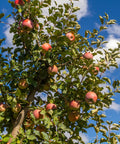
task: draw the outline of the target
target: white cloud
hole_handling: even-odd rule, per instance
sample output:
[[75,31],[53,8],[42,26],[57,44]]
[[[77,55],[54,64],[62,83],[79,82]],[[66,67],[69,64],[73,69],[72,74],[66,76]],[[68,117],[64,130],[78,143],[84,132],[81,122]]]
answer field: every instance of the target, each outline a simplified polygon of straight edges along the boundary
[[[80,11],[76,12],[77,17],[80,21],[81,18],[86,16],[87,14],[88,16],[88,1],[86,0],[80,0],[78,1],[73,1],[74,5],[75,6],[80,7]],[[58,0],[56,1],[59,6],[59,4],[63,5],[65,3],[70,3],[70,0]],[[46,16],[48,16],[48,8],[44,8],[43,10],[43,14]],[[55,6],[54,0],[51,1],[51,6]]]
[[[120,38],[116,38],[115,35],[109,35],[108,40],[107,38],[108,42],[106,45],[106,50],[110,48],[113,49],[117,48],[118,47],[118,43],[120,43]],[[116,59],[116,60],[118,64],[119,66],[120,64],[120,59]],[[119,25],[119,27],[120,27],[120,26]],[[119,31],[119,30],[118,29],[118,31]]]
[[111,34],[116,36],[120,36],[120,25],[116,24],[112,25],[107,29],[107,31],[111,36]]
[[64,134],[67,138],[68,140],[71,136],[70,133],[66,132]]
[[[105,87],[109,85],[105,84],[99,84],[99,87],[102,87],[104,89],[100,92],[104,93],[108,93],[109,92],[108,88]],[[110,85],[108,86],[111,88],[112,88]]]
[[109,35],[109,37],[107,39],[108,43],[106,45],[106,49],[112,48],[113,49],[118,47],[117,43],[120,42],[120,38],[115,38],[115,36],[113,35]]
[[7,9],[3,8],[2,11],[2,12],[6,14],[7,13]]
[[[102,51],[104,54],[104,51],[102,50],[105,49],[106,50],[111,49],[109,48],[114,49],[118,47],[118,44],[116,43],[120,42],[120,38],[115,38],[115,36],[113,35],[109,35],[107,39],[105,40],[109,42],[104,45],[103,49],[99,49],[98,50]],[[96,59],[98,60],[101,58],[99,57],[104,57],[104,55],[103,55],[97,54],[99,55],[94,56],[95,61]]]
[[[2,46],[6,47],[10,46],[8,47],[14,47],[13,43],[12,42],[13,37],[13,33],[8,32],[10,31],[10,27],[11,26],[7,25],[3,28],[5,28],[4,34],[6,38],[5,45]],[[8,21],[9,24],[11,24],[15,21],[11,18],[9,18]]]
[[[79,136],[83,139],[81,140],[85,142],[85,144],[87,144],[89,141],[89,139],[87,135],[81,132],[80,131]],[[67,138],[69,139],[71,137],[70,133],[66,132],[64,133]],[[77,142],[78,144],[78,141],[74,139],[73,141],[74,143]],[[81,144],[80,142],[79,144]]]
[[[103,49],[107,50],[111,48],[112,49],[114,49],[118,47],[118,44],[116,43],[120,43],[120,25],[118,24],[114,24],[110,26],[109,26],[107,30],[106,31],[108,32],[108,36],[105,40],[109,42],[105,44],[102,50],[100,48],[99,50],[103,52],[103,55],[101,55],[99,54],[94,57],[95,62],[97,59],[99,62],[101,56],[103,59],[104,55],[105,57]],[[118,64],[119,66],[120,64],[120,60],[118,59],[116,59],[116,60]],[[111,71],[115,70],[113,69],[115,68],[111,69]],[[98,28],[98,25],[97,26]]]
[[36,92],[35,97],[39,97],[38,96],[44,101],[47,101],[47,94],[43,92]]
[[112,102],[112,106],[111,104],[110,109],[114,110],[118,112],[120,112],[120,104],[118,104],[114,102]]
[[[118,43],[120,43],[120,38],[116,38],[115,35],[110,34],[106,39],[106,41],[107,41],[109,42],[105,44],[103,48],[104,49],[97,49],[103,53],[102,55],[98,54],[95,56],[94,57],[95,62],[98,63],[96,62],[100,60],[100,58],[104,58],[105,57],[105,53],[104,50],[109,51],[107,50],[111,49],[115,50],[113,49],[118,48]],[[109,71],[112,73],[116,68],[115,67],[111,67]],[[117,57],[116,61],[119,66],[120,64],[120,59],[118,58]]]
[[79,134],[84,142],[87,144],[89,141],[88,136],[83,133],[79,132],[81,133]]

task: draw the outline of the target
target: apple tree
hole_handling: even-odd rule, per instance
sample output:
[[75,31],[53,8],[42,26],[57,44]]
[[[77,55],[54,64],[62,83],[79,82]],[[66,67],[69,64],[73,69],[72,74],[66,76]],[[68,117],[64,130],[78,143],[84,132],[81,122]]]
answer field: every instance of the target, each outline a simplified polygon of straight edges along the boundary
[[[4,38],[0,39],[1,48],[0,49],[0,131],[1,143],[14,144],[35,144],[39,143],[44,144],[62,144],[85,143],[79,133],[87,133],[87,130],[91,128],[95,130],[96,136],[92,143],[117,143],[120,139],[120,135],[117,135],[116,131],[119,130],[120,125],[104,120],[105,114],[103,113],[104,108],[108,108],[112,103],[114,94],[120,92],[119,87],[120,81],[116,80],[112,82],[110,80],[104,73],[112,67],[118,68],[117,59],[120,58],[119,53],[120,44],[117,48],[105,50],[104,45],[106,42],[104,37],[101,33],[110,25],[115,23],[115,20],[110,20],[107,13],[104,17],[100,16],[100,27],[92,31],[86,30],[84,37],[80,33],[80,28],[75,12],[79,10],[79,7],[74,7],[74,1],[70,0],[69,3],[59,4],[55,0],[54,2],[55,6],[51,6],[51,0],[45,0],[41,1],[37,0],[20,0],[10,1],[9,2],[13,8],[12,13],[6,17],[13,19],[13,24],[10,24],[10,34],[14,33],[13,40],[13,47],[3,47]],[[0,15],[0,22],[4,23],[3,19],[4,15],[2,12]],[[49,14],[45,16],[43,12],[47,9]],[[103,92],[105,85],[107,91]],[[94,58],[99,55],[99,59]]]

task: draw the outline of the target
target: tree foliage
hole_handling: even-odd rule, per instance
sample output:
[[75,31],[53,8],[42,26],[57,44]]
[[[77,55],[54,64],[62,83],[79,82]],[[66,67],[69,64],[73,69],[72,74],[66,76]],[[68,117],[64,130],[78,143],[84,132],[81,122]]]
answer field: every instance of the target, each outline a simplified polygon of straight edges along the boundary
[[[75,12],[79,10],[79,8],[75,7],[72,0],[68,3],[58,5],[56,0],[54,8],[51,5],[51,0],[46,0],[42,1],[36,0],[32,0],[29,2],[24,0],[24,5],[15,5],[14,1],[9,1],[9,2],[13,8],[13,12],[7,16],[14,19],[13,23],[10,27],[10,33],[14,33],[13,40],[13,47],[3,47],[1,43],[5,40],[4,38],[0,39],[1,48],[0,61],[0,98],[1,106],[3,103],[4,110],[0,106],[0,135],[3,143],[8,142],[14,144],[18,143],[33,144],[39,143],[48,144],[67,144],[77,143],[85,143],[79,133],[87,133],[87,129],[94,128],[96,134],[96,138],[92,143],[117,143],[120,139],[120,135],[117,135],[115,131],[119,130],[120,125],[109,121],[105,122],[104,119],[105,115],[103,114],[104,108],[108,108],[112,104],[113,98],[112,98],[115,94],[120,92],[119,87],[120,82],[118,80],[111,82],[109,78],[104,76],[104,72],[108,70],[112,67],[118,68],[117,62],[116,62],[119,57],[119,52],[120,44],[117,48],[105,50],[104,47],[105,42],[104,37],[101,33],[110,25],[115,23],[115,20],[110,20],[107,13],[104,17],[100,16],[100,25],[99,29],[93,29],[93,31],[86,30],[83,37],[79,32],[80,28]],[[97,101],[90,102],[85,99],[87,92],[94,92],[97,96]],[[26,18],[32,21],[32,28],[28,28],[27,26],[23,26],[23,22]],[[70,102],[72,101],[78,102],[80,106],[79,108],[70,109]],[[42,45],[48,42],[52,48],[47,51],[43,50]],[[38,109],[42,117],[36,119],[33,112],[36,109]],[[83,55],[87,52],[92,54],[94,58],[87,58]],[[58,68],[58,72],[50,72],[50,67],[53,68],[54,65]],[[48,8],[49,15],[45,16],[43,15],[44,8]],[[48,110],[46,107],[48,103],[56,105]],[[100,87],[104,84],[108,91],[103,93],[104,87]],[[95,60],[94,57],[99,54],[100,56],[99,60]],[[0,14],[1,22],[5,14]],[[65,133],[65,132],[70,133],[69,139]],[[72,38],[66,35],[69,33]],[[98,136],[102,134],[102,138]],[[47,98],[44,99],[44,94]],[[96,67],[99,68],[97,71]]]

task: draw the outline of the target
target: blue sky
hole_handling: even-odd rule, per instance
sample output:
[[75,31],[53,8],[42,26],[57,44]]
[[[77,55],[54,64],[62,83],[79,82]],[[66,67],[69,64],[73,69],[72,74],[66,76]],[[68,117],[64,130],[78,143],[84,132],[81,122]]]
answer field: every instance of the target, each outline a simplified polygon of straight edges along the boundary
[[[117,22],[117,24],[113,26],[111,26],[104,34],[107,41],[108,39],[108,44],[105,45],[105,48],[110,48],[110,47],[114,48],[116,46],[116,42],[120,41],[120,0],[80,0],[80,2],[76,4],[77,6],[79,5],[81,9],[81,11],[77,13],[79,19],[79,23],[81,26],[80,34],[83,35],[85,30],[87,29],[92,31],[93,28],[97,28],[97,27],[100,23],[99,18],[100,14],[102,16],[104,16],[105,11],[109,15],[110,19],[115,19]],[[116,94],[114,103],[112,105],[110,109],[105,111],[105,113],[107,116],[107,120],[111,120],[116,122],[120,120],[120,98],[119,94]],[[7,40],[4,44],[7,46],[12,44],[11,41],[11,34],[9,34],[9,27],[4,25],[5,24],[0,24],[0,38],[4,37],[5,36]],[[12,9],[10,6],[10,3],[9,5],[8,0],[1,0],[0,9],[0,13],[3,12],[5,12],[5,16],[7,16]],[[111,69],[110,72],[105,73],[105,75],[109,76],[111,80],[116,79],[120,79],[120,68],[116,70]],[[89,138],[89,140],[92,140],[93,136],[89,130],[89,135],[83,135],[83,136],[86,141],[87,144]],[[59,4],[60,3],[64,3],[62,1],[68,2],[68,0],[57,0]],[[10,20],[9,18],[9,22],[12,22],[11,18]],[[120,61],[118,61],[118,64],[120,64]]]

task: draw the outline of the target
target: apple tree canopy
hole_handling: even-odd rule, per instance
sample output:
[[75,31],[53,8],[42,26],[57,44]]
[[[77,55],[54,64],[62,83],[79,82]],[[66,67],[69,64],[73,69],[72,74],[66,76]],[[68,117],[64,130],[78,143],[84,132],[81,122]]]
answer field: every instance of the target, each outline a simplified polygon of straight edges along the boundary
[[[120,58],[119,52],[120,44],[114,49],[109,48],[108,50],[104,50],[104,44],[107,42],[102,34],[103,31],[107,29],[109,25],[115,24],[115,20],[110,20],[107,13],[103,16],[99,16],[100,20],[100,25],[98,29],[93,29],[93,31],[86,30],[83,37],[80,33],[81,26],[80,25],[75,12],[80,10],[80,8],[74,6],[74,0],[70,0],[68,3],[60,4],[54,1],[55,6],[51,6],[51,0],[21,0],[9,1],[13,9],[12,13],[6,17],[9,18],[13,18],[13,23],[9,25],[10,27],[10,33],[13,34],[13,47],[3,47],[4,38],[0,37],[0,107],[0,133],[1,143],[14,144],[35,144],[39,143],[44,144],[62,144],[85,143],[79,133],[87,133],[87,129],[94,129],[96,137],[91,143],[118,143],[120,140],[120,135],[116,134],[119,129],[120,125],[111,121],[105,121],[104,109],[109,108],[112,103],[114,94],[120,92],[119,86],[120,81],[118,80],[111,81],[104,73],[112,68],[110,67],[119,68],[116,59]],[[4,23],[3,19],[4,15],[2,12],[0,15],[0,22]],[[48,9],[48,15],[42,14]],[[104,92],[104,86],[108,90]],[[97,60],[96,57],[100,57]]]

